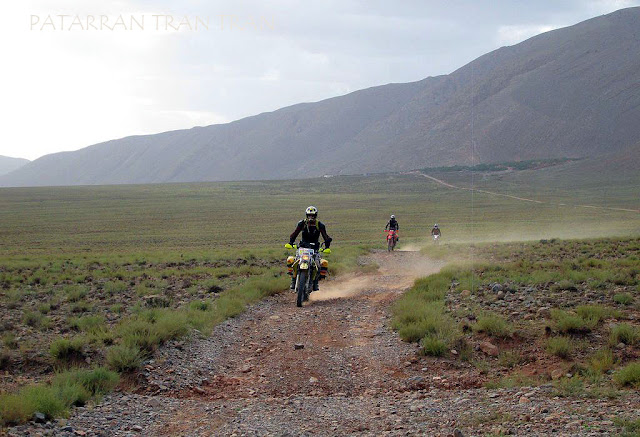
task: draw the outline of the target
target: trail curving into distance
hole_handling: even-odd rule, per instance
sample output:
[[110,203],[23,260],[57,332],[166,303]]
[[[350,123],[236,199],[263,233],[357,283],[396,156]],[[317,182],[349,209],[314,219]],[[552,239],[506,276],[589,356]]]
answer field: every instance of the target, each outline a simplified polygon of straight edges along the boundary
[[457,186],[446,182],[442,180],[420,172],[416,172],[412,174],[417,174],[429,179],[439,184],[449,188],[474,192],[476,192],[518,200],[540,204],[586,208],[619,211],[640,213],[640,209],[636,209],[612,207],[608,207],[592,205],[558,203],[538,200],[521,197],[474,188]]

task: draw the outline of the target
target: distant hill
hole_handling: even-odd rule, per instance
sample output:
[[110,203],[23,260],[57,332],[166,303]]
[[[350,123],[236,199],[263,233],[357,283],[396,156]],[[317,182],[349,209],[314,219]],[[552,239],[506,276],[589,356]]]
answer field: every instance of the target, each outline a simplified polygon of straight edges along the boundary
[[531,185],[537,187],[545,186],[573,190],[591,190],[595,192],[600,189],[605,191],[611,189],[624,186],[636,192],[637,206],[640,206],[640,146],[640,142],[632,146],[619,151],[591,158],[542,169],[537,171],[525,171],[506,176],[503,181],[519,181],[521,186]]
[[0,175],[3,175],[13,171],[21,167],[30,162],[29,160],[21,158],[14,158],[0,155]]
[[629,8],[537,36],[514,46],[501,48],[486,54],[448,75],[428,78],[414,83],[385,85],[314,103],[304,103],[225,124],[112,140],[77,151],[47,155],[0,179],[4,186],[144,183],[299,178],[329,174],[348,174],[408,170],[417,168],[541,159],[594,157],[626,150],[640,140],[640,8]]

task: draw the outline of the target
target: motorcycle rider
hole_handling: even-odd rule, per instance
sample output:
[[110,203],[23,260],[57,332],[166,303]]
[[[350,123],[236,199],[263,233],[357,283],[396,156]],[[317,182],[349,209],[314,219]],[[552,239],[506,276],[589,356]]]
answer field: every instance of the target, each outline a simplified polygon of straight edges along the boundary
[[438,236],[442,235],[439,227],[437,223],[436,223],[432,229],[431,231],[431,235],[432,237],[437,235]]
[[390,229],[388,230],[393,230],[398,231],[399,229],[399,224],[396,219],[395,215],[391,215],[389,220],[385,227],[385,230]]
[[[399,231],[399,224],[396,219],[395,215],[391,214],[389,222],[385,225],[385,230],[389,229],[391,231]],[[396,232],[396,241],[399,241],[399,236]]]
[[[319,239],[322,234],[326,249],[329,249],[332,238],[327,234],[325,225],[317,219],[318,214],[318,210],[315,206],[310,206],[305,210],[306,219],[300,220],[297,224],[296,228],[290,236],[290,245],[294,245],[296,239],[301,232],[302,235],[299,247],[308,248],[319,250],[320,246]],[[318,274],[313,283],[313,291],[317,291],[319,288],[318,283],[320,275]],[[293,276],[290,288],[295,289],[295,276]]]

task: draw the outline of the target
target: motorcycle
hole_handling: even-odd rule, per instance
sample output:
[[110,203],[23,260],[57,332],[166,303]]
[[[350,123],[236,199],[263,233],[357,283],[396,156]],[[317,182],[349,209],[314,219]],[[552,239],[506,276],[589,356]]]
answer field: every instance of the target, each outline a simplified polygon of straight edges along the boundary
[[432,237],[435,244],[438,245],[439,243],[440,234],[433,234]]
[[398,237],[398,235],[397,230],[385,230],[385,233],[387,233],[387,238],[386,236],[388,246],[388,250],[389,252],[394,250],[397,243]]
[[296,278],[294,292],[297,294],[296,305],[302,308],[303,302],[308,301],[309,295],[313,290],[313,284],[316,279],[319,280],[325,278],[328,270],[328,261],[320,256],[320,254],[330,254],[331,250],[322,246],[318,250],[287,244],[284,248],[296,250],[296,255],[287,257],[288,274]]

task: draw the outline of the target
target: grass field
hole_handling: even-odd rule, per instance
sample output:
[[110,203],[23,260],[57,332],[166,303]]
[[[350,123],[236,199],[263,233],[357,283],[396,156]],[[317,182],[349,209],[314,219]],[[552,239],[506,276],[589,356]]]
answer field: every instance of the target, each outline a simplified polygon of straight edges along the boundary
[[[3,395],[0,424],[26,421],[34,411],[50,404],[49,415],[61,415],[71,405],[83,404],[104,391],[94,389],[96,378],[112,388],[119,374],[135,370],[158,346],[195,330],[206,331],[223,319],[238,314],[248,304],[285,288],[288,280],[281,263],[287,253],[282,247],[307,205],[315,204],[333,239],[330,271],[335,275],[357,267],[356,258],[372,247],[384,247],[383,229],[391,212],[399,218],[402,244],[425,242],[433,223],[438,222],[443,230],[443,241],[463,244],[499,240],[520,240],[637,235],[640,228],[640,213],[539,204],[448,188],[417,174],[337,177],[314,180],[155,185],[0,189],[0,366],[12,376],[3,379],[0,391],[20,394]],[[428,340],[428,349],[443,353],[446,339],[437,330]],[[632,204],[628,186],[609,197],[619,204]],[[438,306],[447,293],[436,286],[428,307]],[[637,302],[634,290],[622,290],[617,300]],[[501,256],[506,259],[513,254],[513,247],[507,246]],[[487,318],[485,329],[501,323]],[[61,371],[70,373],[50,379]]]
[[[278,247],[286,241],[296,221],[301,218],[305,207],[312,204],[320,208],[320,219],[326,223],[330,234],[341,247],[379,242],[383,240],[382,230],[391,212],[398,217],[403,238],[416,240],[424,239],[435,221],[440,224],[446,241],[494,241],[500,238],[521,240],[560,237],[621,236],[635,234],[640,228],[640,214],[621,211],[599,210],[533,203],[448,188],[416,175],[382,175],[324,178],[319,180],[135,186],[0,189],[0,256],[8,257],[36,255],[55,256],[67,253],[112,253],[186,252],[205,253],[220,249],[246,247]],[[619,196],[611,194],[612,201],[631,202],[632,193],[625,187]]]

